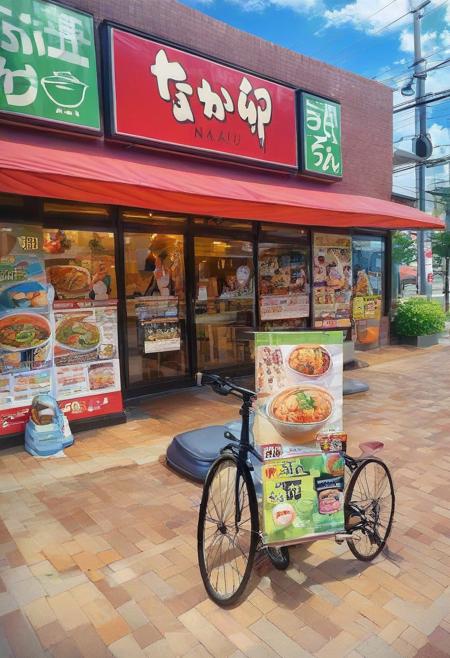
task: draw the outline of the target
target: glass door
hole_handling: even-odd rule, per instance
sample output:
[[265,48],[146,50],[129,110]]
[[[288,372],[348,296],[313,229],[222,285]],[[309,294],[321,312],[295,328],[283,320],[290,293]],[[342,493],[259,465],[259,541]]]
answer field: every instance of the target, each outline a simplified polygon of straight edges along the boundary
[[146,388],[183,377],[188,374],[184,261],[184,236],[180,234],[172,234],[159,232],[126,231],[124,235],[124,259],[127,333],[128,389]]
[[356,344],[359,349],[370,349],[379,346],[381,333],[381,320],[384,310],[385,278],[385,237],[362,235],[355,235],[352,242],[353,282],[353,317],[356,334]]
[[194,242],[195,266],[195,321],[197,352],[197,361],[199,370],[211,370],[250,365],[253,359],[253,332],[255,324],[254,304],[255,300],[253,254],[253,246],[250,241],[229,239],[221,237],[195,237]]

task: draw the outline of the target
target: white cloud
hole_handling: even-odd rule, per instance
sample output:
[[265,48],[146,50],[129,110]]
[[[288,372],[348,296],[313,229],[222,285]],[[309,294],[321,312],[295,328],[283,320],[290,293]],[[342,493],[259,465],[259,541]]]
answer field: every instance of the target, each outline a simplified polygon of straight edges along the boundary
[[433,123],[428,129],[434,148],[432,157],[441,157],[450,153],[450,129],[443,126],[437,123]]
[[359,30],[372,34],[379,31],[391,22],[396,21],[392,26],[392,29],[397,29],[403,25],[411,21],[410,14],[397,21],[399,18],[410,11],[409,0],[399,0],[387,6],[386,0],[355,0],[338,9],[325,11],[324,16],[326,20],[326,27],[339,27],[343,25],[348,24]]
[[322,4],[321,0],[229,0],[227,1],[238,6],[245,11],[262,11],[271,7],[292,9],[297,12],[306,13],[312,9],[317,7]]
[[[426,56],[437,49],[438,45],[438,35],[436,31],[431,32],[422,32],[421,39],[422,54]],[[403,29],[400,35],[400,50],[409,53],[414,53],[414,39],[413,32],[407,29]]]
[[[322,6],[324,0],[226,0],[226,2],[236,5],[244,11],[250,12],[253,11],[258,11],[260,12],[270,8],[290,9],[300,13],[308,13],[311,9],[316,9]],[[211,4],[216,0],[191,0],[193,3],[206,5]]]

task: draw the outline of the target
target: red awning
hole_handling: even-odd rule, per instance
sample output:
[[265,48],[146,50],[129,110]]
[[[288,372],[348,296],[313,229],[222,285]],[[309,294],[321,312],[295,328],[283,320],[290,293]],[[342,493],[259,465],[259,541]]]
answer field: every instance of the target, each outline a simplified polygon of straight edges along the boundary
[[208,215],[239,219],[262,220],[307,225],[340,227],[401,228],[421,229],[443,228],[442,221],[408,206],[373,198],[319,190],[313,184],[309,187],[294,176],[280,175],[256,172],[249,169],[200,162],[181,157],[168,157],[130,147],[115,146],[81,138],[77,141],[25,131],[2,128],[0,132],[0,191],[11,193],[79,201],[140,207],[175,213]]

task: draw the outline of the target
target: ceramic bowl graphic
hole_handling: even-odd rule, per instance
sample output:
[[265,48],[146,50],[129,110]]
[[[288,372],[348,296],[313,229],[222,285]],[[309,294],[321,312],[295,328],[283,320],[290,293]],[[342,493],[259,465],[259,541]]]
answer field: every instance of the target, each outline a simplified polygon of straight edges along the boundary
[[40,81],[48,98],[54,103],[59,106],[67,108],[76,108],[80,106],[84,100],[88,85],[82,82],[69,72],[59,72],[55,71],[53,75],[45,77]]

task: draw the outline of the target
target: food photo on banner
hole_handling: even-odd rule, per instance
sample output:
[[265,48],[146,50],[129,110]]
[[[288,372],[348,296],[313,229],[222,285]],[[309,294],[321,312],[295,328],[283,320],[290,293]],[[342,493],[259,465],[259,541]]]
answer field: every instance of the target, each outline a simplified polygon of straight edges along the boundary
[[257,397],[253,432],[264,461],[261,468],[263,502],[262,509],[265,541],[270,544],[282,544],[334,533],[343,530],[344,453],[346,448],[346,437],[342,430],[343,348],[343,335],[341,331],[331,332],[277,332],[257,333],[255,340],[256,391]]
[[352,272],[352,244],[351,237],[344,235],[314,233],[313,260],[313,299],[314,327],[326,329],[351,327]]
[[51,297],[52,289],[47,284],[43,259],[41,230],[35,226],[4,224],[0,229],[0,405],[1,417],[0,434],[22,428],[26,418],[24,410],[31,402],[33,396],[39,393],[50,393],[52,384],[52,358],[53,342],[51,316]]

